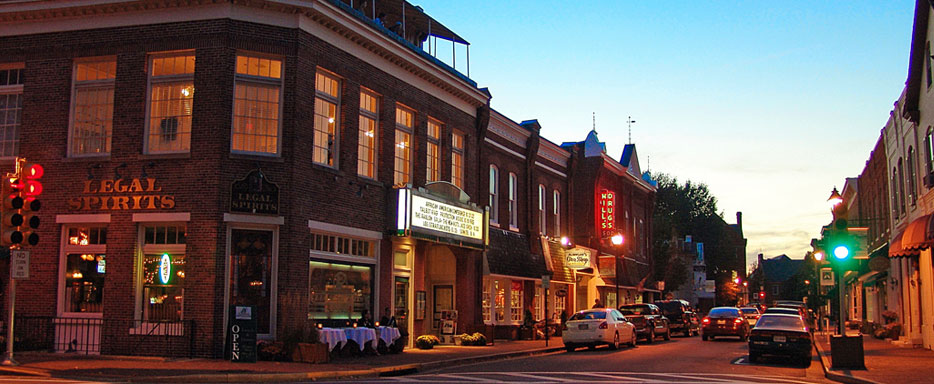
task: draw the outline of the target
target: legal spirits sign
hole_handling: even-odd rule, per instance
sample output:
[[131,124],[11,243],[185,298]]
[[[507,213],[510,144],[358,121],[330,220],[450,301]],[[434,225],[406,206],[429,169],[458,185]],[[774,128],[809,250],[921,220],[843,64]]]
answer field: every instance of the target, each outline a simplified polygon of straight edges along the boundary
[[173,209],[175,205],[175,195],[164,193],[161,186],[159,186],[156,178],[135,178],[131,179],[85,180],[81,196],[74,197],[68,200],[68,209],[74,211],[103,210],[146,210]]

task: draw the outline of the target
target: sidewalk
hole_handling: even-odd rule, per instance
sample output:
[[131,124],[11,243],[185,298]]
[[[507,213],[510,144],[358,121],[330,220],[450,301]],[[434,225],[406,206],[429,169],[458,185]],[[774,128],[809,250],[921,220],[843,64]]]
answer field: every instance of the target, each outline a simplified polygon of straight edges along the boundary
[[339,358],[327,364],[316,364],[260,361],[256,363],[233,363],[225,360],[207,359],[178,359],[155,357],[111,356],[93,356],[38,352],[24,352],[15,354],[14,358],[21,365],[14,367],[0,367],[0,375],[22,375],[103,381],[165,383],[195,383],[309,381],[316,380],[395,375],[483,361],[533,355],[562,350],[561,339],[552,339],[546,349],[544,341],[496,341],[496,345],[483,347],[437,346],[431,350],[407,349],[400,354]]
[[[830,333],[815,333],[815,343],[827,378],[835,381],[847,383],[928,383],[934,382],[934,373],[930,367],[934,367],[934,351],[924,349],[900,347],[893,344],[888,340],[880,340],[867,335],[863,335],[864,359],[866,370],[831,370]],[[858,332],[852,334],[848,333],[849,336],[857,336]]]

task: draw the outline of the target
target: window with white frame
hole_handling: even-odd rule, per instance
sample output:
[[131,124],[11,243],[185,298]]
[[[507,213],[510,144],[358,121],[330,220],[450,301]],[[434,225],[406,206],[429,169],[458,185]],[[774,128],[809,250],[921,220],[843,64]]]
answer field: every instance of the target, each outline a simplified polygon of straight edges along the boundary
[[560,223],[561,219],[560,200],[560,192],[557,190],[553,190],[553,214],[554,218],[553,223],[554,227],[553,232],[553,236],[561,236],[561,228]]
[[481,299],[482,307],[482,319],[484,323],[491,323],[491,307],[492,299],[490,294],[491,292],[491,282],[488,278],[484,278],[482,284],[482,301]]
[[312,232],[311,250],[339,255],[345,255],[365,257],[371,258],[375,256],[375,241],[323,233]]
[[504,323],[506,320],[505,316],[506,306],[506,294],[507,284],[503,281],[498,279],[493,281],[494,308],[495,314],[494,323]]
[[360,112],[358,134],[358,175],[372,179],[376,179],[376,148],[378,129],[378,113],[379,99],[377,95],[368,90],[361,90],[360,97]]
[[335,76],[325,72],[319,68],[316,74],[315,107],[314,128],[313,161],[318,164],[336,167],[339,140],[338,123],[338,115],[337,111],[340,104],[340,80]]
[[903,161],[900,157],[897,162],[899,190],[899,205],[901,214],[906,214],[906,204],[907,200],[906,198],[905,177]]
[[891,178],[891,184],[892,182],[891,191],[892,203],[891,205],[893,217],[897,220],[899,216],[898,201],[899,190],[898,185],[898,177],[897,168],[893,167]]
[[393,184],[397,186],[403,186],[411,182],[411,170],[412,166],[411,147],[411,141],[414,124],[414,112],[397,104],[396,111],[396,115],[394,155],[394,165]]
[[459,188],[464,189],[465,187],[464,179],[465,165],[464,161],[465,145],[465,137],[463,134],[456,132],[452,132],[452,156],[451,161],[452,167],[451,182]]
[[499,220],[498,216],[499,210],[498,206],[499,196],[499,187],[498,178],[499,172],[497,167],[491,164],[490,167],[489,178],[490,176],[489,185],[489,193],[490,221],[493,224],[498,224]]
[[518,182],[516,174],[510,172],[508,180],[508,192],[509,204],[508,208],[509,214],[509,225],[511,229],[518,229],[518,204],[517,200],[518,196]]
[[555,314],[559,315],[558,319],[559,317],[560,319],[560,314],[566,310],[566,301],[565,297],[560,297],[556,295],[554,295],[554,308]]
[[539,230],[542,235],[547,234],[546,205],[546,190],[544,186],[540,184],[538,187],[538,208],[539,226]]
[[23,88],[23,74],[24,64],[0,64],[0,157],[12,157],[18,154],[20,131],[22,120]]
[[149,114],[146,138],[147,142],[146,153],[164,153],[189,152],[192,123],[192,113],[194,89],[195,54],[154,55],[150,57],[149,80]]
[[544,318],[543,297],[543,289],[540,284],[536,284],[535,288],[534,301],[534,320],[540,321]]
[[232,151],[238,153],[269,155],[278,155],[280,143],[280,115],[282,72],[281,60],[239,54],[236,59],[236,67],[234,97],[234,109],[231,140]]
[[432,182],[441,180],[440,169],[440,152],[441,124],[432,119],[429,119],[427,133],[427,163],[426,182]]
[[141,225],[141,250],[139,266],[141,266],[140,301],[139,307],[140,319],[144,321],[177,321],[184,320],[184,305],[187,258],[186,251],[187,226],[183,224],[158,223]]
[[103,226],[88,226],[77,225],[64,228],[67,235],[63,245],[62,278],[64,282],[62,295],[63,313],[102,313],[106,271],[106,260],[107,228]]
[[925,175],[929,175],[934,173],[934,131],[929,125],[925,138],[924,142],[925,150]]
[[115,79],[116,71],[116,59],[112,57],[76,61],[73,81],[73,88],[72,117],[69,150],[71,156],[102,155],[109,154],[111,149]]
[[523,318],[523,308],[522,281],[511,281],[510,298],[510,306],[509,310],[510,314],[510,320],[514,323],[522,322]]

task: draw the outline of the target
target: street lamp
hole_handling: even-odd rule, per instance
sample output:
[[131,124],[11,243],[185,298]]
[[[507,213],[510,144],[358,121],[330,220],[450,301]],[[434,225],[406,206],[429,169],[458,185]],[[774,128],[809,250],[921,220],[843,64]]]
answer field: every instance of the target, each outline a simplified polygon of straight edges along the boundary
[[831,207],[832,212],[837,206],[843,202],[843,199],[835,187],[834,188],[830,196],[827,200]]

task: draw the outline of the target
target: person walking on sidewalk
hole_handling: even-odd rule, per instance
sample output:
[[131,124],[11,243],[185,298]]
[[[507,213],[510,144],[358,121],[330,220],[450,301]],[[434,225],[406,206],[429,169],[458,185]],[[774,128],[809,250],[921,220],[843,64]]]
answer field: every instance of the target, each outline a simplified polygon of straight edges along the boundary
[[596,297],[594,305],[592,307],[593,309],[600,308],[605,308],[605,306],[598,297],[597,299]]

